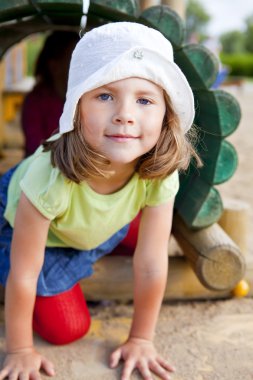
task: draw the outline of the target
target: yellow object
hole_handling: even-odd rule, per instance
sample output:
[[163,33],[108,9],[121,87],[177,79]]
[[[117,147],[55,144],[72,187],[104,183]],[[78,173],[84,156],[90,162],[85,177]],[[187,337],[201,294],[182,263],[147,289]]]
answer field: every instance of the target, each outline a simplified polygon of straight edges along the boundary
[[245,280],[241,280],[236,286],[233,290],[233,295],[236,297],[244,297],[248,295],[250,288],[250,287],[247,281]]
[[17,110],[21,107],[24,99],[24,94],[22,93],[10,93],[6,94],[3,94],[3,116],[4,122],[9,122],[14,121],[17,113]]

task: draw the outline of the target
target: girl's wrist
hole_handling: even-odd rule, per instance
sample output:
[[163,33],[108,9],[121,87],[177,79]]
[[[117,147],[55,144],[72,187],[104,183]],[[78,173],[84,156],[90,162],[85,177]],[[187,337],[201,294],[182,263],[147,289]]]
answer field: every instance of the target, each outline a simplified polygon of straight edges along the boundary
[[134,336],[130,335],[128,339],[128,341],[130,341],[138,343],[151,344],[149,343],[153,344],[153,339],[149,338],[151,339],[142,337]]
[[34,346],[30,346],[26,347],[23,347],[11,349],[12,348],[6,348],[6,354],[9,355],[16,354],[29,353],[33,351],[34,351]]

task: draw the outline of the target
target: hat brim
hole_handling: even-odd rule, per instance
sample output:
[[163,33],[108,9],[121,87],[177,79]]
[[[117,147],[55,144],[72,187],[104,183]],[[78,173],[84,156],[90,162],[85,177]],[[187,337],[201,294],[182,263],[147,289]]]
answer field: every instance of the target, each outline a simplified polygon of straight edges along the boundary
[[109,83],[124,79],[131,77],[138,77],[149,80],[163,88],[169,96],[174,110],[179,118],[180,126],[185,133],[189,130],[193,123],[195,114],[193,93],[184,74],[174,62],[168,60],[162,55],[152,50],[138,46],[128,50],[113,60],[106,64],[87,78],[82,81],[76,86],[72,88],[68,92],[62,115],[60,119],[60,133],[62,134],[70,131],[74,129],[74,117],[77,105],[79,100],[83,94]]

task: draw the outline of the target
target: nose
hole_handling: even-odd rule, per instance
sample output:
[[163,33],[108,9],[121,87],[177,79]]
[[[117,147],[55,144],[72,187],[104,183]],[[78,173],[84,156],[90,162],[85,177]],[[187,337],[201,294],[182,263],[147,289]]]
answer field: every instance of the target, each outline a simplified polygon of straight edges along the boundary
[[125,106],[127,105],[124,105],[120,106],[116,109],[112,119],[113,119],[113,123],[117,125],[130,125],[134,124],[134,115],[130,112],[129,107]]

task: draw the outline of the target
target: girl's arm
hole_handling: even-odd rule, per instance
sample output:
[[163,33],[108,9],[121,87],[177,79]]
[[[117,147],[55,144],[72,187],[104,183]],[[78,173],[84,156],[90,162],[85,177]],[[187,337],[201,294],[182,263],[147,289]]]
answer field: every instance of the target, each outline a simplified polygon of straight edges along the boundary
[[11,374],[13,380],[21,378],[28,378],[32,372],[37,374],[35,379],[39,378],[39,371],[42,366],[49,375],[53,375],[53,369],[52,364],[36,352],[33,347],[32,319],[36,293],[37,281],[43,263],[45,247],[50,221],[43,216],[30,202],[23,193],[20,200],[16,215],[13,236],[11,251],[11,267],[8,278],[6,288],[5,310],[6,336],[6,345],[7,355],[0,376],[0,380]]
[[134,274],[134,312],[132,324],[128,340],[111,355],[111,367],[115,367],[121,358],[125,361],[122,376],[122,380],[129,380],[134,368],[138,368],[144,379],[151,379],[151,371],[165,380],[169,379],[169,373],[175,369],[157,354],[152,342],[167,280],[168,260],[168,242],[171,230],[173,207],[173,201],[156,207],[146,207],[143,211],[139,231],[137,246],[135,251],[133,264]]

